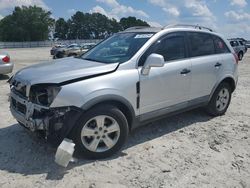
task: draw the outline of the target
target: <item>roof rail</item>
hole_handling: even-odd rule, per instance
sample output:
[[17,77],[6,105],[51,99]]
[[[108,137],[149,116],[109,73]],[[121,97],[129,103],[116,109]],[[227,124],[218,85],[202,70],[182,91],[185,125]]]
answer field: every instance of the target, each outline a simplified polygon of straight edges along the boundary
[[198,25],[186,24],[170,24],[172,25],[168,25],[164,27],[164,29],[169,28],[184,27],[192,27],[196,29],[202,30],[203,29],[207,30],[211,32],[213,32],[213,30],[207,27],[201,26],[197,24]]
[[130,27],[124,30],[126,31],[138,29],[141,29],[151,27],[149,26],[133,26],[135,27]]

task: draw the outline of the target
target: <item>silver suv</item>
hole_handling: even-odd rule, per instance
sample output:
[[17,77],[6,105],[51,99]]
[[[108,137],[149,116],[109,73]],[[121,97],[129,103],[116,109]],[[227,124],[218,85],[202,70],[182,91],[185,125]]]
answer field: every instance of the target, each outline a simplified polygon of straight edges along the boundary
[[127,138],[129,132],[133,129],[148,122],[167,115],[198,107],[205,106],[208,112],[215,116],[223,115],[229,106],[232,92],[236,89],[238,59],[229,43],[224,38],[212,31],[202,27],[186,25],[174,25],[163,28],[141,27],[134,27],[118,33],[105,40],[79,58],[66,58],[25,68],[16,73],[9,81],[11,86],[10,101],[10,109],[13,115],[21,125],[31,130],[45,133],[46,138],[56,138],[61,141],[66,137],[72,139],[76,145],[76,149],[82,153],[86,158],[101,158],[110,156],[121,149]]
[[234,39],[230,39],[229,42],[230,40],[230,44],[233,48],[235,52],[238,56],[238,59],[241,61],[242,60],[244,55],[247,51],[247,47],[246,46],[242,40]]

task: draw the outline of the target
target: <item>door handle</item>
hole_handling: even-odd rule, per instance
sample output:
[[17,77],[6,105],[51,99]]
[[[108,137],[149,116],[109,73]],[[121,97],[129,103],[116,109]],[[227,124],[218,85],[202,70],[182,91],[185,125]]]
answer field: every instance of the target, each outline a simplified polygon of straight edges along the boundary
[[213,66],[218,67],[220,67],[222,64],[218,62]]
[[191,72],[191,70],[184,68],[186,69],[184,69],[179,73],[182,74],[187,74]]

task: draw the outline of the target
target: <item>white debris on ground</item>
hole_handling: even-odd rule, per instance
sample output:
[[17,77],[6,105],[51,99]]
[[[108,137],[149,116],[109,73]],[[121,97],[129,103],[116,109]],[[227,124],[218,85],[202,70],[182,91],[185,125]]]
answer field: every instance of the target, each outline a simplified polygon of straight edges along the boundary
[[73,156],[72,158],[75,148],[74,150],[75,145],[72,140],[65,138],[61,143],[57,149],[55,156],[55,162],[59,165],[65,167],[67,167],[70,161],[73,161]]
[[[53,160],[57,150],[43,140],[38,138],[21,127],[10,114],[8,99],[9,86],[6,82],[8,77],[0,76],[0,187],[8,188],[15,187],[56,187],[60,188],[77,187],[105,188],[146,187],[154,188],[159,187],[229,187],[246,188],[250,187],[250,50],[239,64],[239,80],[237,88],[232,98],[232,102],[227,112],[224,116],[213,118],[209,116],[200,109],[184,113],[155,122],[136,130],[131,134],[125,147],[120,154],[104,160],[96,161],[80,159],[75,163],[70,163],[67,168],[60,167]],[[39,61],[51,59],[49,55],[49,48],[35,48],[31,49],[6,49],[15,63],[15,71]]]

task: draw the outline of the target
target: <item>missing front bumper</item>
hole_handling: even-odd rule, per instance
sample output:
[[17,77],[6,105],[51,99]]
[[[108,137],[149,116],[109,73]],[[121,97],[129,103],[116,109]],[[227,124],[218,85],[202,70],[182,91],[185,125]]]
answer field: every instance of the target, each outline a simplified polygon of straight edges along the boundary
[[45,138],[51,137],[55,137],[59,141],[63,139],[68,136],[75,124],[75,123],[80,116],[82,112],[82,110],[75,107],[66,107],[52,108],[46,107],[29,102],[28,100],[21,97],[17,94],[12,91],[10,95],[10,110],[15,119],[20,123],[27,128],[32,131],[45,131]]

